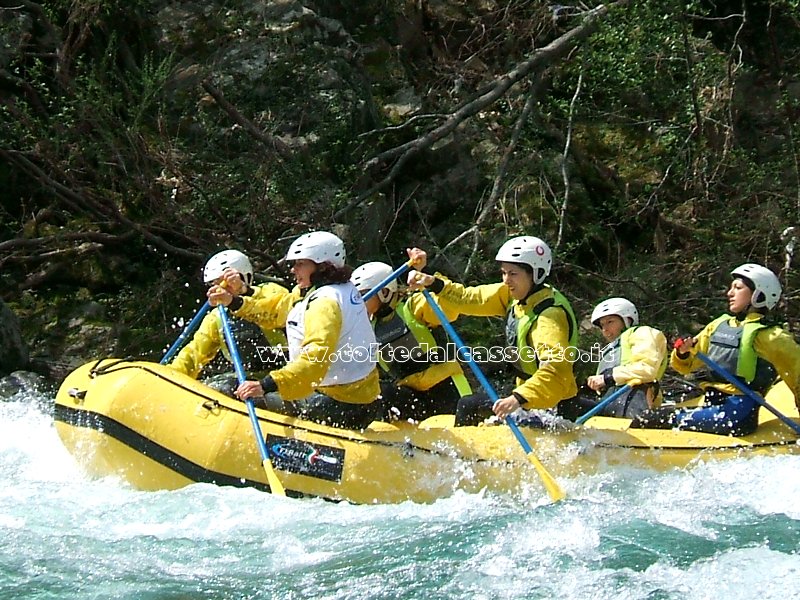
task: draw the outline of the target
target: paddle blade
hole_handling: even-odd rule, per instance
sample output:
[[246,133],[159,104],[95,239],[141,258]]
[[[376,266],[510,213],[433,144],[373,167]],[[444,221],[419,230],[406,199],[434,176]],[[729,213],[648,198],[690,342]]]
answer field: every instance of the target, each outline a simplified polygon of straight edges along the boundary
[[566,495],[555,479],[544,466],[532,450],[526,454],[529,461],[533,464],[547,491],[553,502],[558,502],[564,499]]
[[268,483],[272,494],[286,497],[286,492],[275,471],[270,459],[266,458],[262,463],[264,469],[266,474]]

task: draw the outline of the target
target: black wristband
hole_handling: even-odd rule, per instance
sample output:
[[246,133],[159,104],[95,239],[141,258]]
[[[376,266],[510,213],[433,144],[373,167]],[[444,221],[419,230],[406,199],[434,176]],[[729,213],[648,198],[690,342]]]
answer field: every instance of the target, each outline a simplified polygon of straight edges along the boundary
[[512,392],[512,394],[518,401],[521,407],[525,405],[527,403],[527,399],[523,397],[520,393],[516,392]]
[[603,372],[604,383],[607,388],[612,387],[616,385],[613,375],[612,369],[610,368]]
[[276,392],[278,388],[275,382],[270,375],[265,376],[260,382],[262,389],[265,394],[272,392]]
[[433,283],[429,287],[430,291],[436,294],[440,294],[445,286],[445,282],[439,278],[435,278]]
[[228,306],[229,310],[234,312],[239,310],[243,305],[243,300],[240,296],[235,296],[231,301]]

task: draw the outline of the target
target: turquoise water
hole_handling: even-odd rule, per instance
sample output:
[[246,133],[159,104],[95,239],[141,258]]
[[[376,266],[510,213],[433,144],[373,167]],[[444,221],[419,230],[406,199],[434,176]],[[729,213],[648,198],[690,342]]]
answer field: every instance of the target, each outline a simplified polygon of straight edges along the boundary
[[430,505],[353,506],[322,501],[277,498],[257,491],[198,484],[173,492],[140,492],[115,479],[87,480],[61,445],[46,407],[48,399],[25,392],[0,405],[0,470],[5,484],[0,491],[0,599],[232,599],[259,598],[390,599],[434,598],[699,599],[791,598],[800,596],[800,457],[750,458],[663,473],[632,469],[562,481],[570,500],[551,506],[540,487],[530,489],[525,502],[484,494],[458,494]]

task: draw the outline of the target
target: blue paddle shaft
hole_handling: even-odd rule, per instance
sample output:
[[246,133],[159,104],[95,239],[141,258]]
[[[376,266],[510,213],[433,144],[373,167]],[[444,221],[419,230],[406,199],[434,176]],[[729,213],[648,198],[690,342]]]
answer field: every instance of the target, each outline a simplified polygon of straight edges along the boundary
[[726,368],[716,362],[704,353],[698,351],[696,356],[710,368],[720,374],[730,383],[739,389],[745,395],[774,414],[778,418],[797,433],[800,434],[800,426],[782,413],[773,407],[747,385],[728,371]]
[[[441,324],[451,338],[457,344],[459,354],[464,358],[492,401],[496,404],[499,398],[493,387],[473,359],[471,354],[438,304],[427,290],[423,288],[422,291],[427,301],[436,314]],[[513,418],[509,415],[505,420],[528,458],[532,462],[548,493],[553,500],[557,502],[564,498],[564,492],[535,454],[531,446],[522,434]]]
[[[457,350],[467,363],[470,368],[483,387],[491,400],[496,403],[499,399],[499,396],[480,368],[474,360],[463,341],[455,330],[447,317],[427,289],[422,289],[422,292],[439,319],[444,329],[457,345]],[[509,416],[505,420],[526,453],[529,454],[534,451],[518,427],[513,418]]]
[[246,375],[243,367],[237,345],[232,334],[226,308],[225,306],[219,306],[218,308],[222,324],[225,340],[232,359],[239,384],[243,383],[246,379]]
[[626,384],[606,398],[604,399],[591,409],[574,421],[580,425],[599,412],[630,389],[630,385]]
[[160,362],[160,364],[167,364],[180,349],[187,338],[193,333],[210,309],[211,306],[207,300],[205,303],[198,311],[170,348],[168,350]]
[[[237,346],[232,334],[226,308],[225,306],[218,306],[225,340],[230,353],[239,383],[241,384],[246,380],[246,376]],[[260,454],[263,462],[269,460],[269,452],[263,437],[257,418],[255,411],[255,406],[253,401],[248,397],[245,401],[254,431]]]
[[463,341],[455,330],[447,317],[426,288],[421,290],[429,304],[436,314],[446,332],[453,340],[456,344],[458,353],[462,356],[493,402],[497,401],[499,397],[495,390],[473,359],[470,352],[467,348]]
[[365,302],[370,298],[377,294],[393,280],[405,273],[411,267],[411,262],[409,261],[400,266],[382,281],[367,292],[362,298]]

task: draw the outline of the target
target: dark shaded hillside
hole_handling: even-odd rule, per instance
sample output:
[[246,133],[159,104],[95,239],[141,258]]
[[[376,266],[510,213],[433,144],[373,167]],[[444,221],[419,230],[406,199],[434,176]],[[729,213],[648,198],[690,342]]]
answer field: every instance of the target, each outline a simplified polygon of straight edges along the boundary
[[[800,9],[797,1],[616,3],[592,9],[523,0],[353,3],[336,1],[177,2],[140,0],[129,2],[2,2],[0,13],[0,254],[2,297],[22,319],[33,358],[74,362],[100,353],[156,355],[175,335],[176,319],[189,317],[203,293],[199,273],[206,256],[227,245],[248,251],[264,275],[285,277],[276,262],[294,235],[315,228],[334,228],[349,244],[351,265],[374,258],[398,264],[407,245],[428,248],[434,267],[469,283],[496,279],[494,251],[507,236],[525,232],[547,239],[557,252],[554,280],[584,316],[603,295],[624,294],[636,302],[647,320],[672,332],[685,331],[722,310],[720,294],[730,268],[744,261],[764,262],[781,273],[788,294],[783,313],[792,323],[798,317],[798,279],[782,231],[800,223]],[[471,335],[482,335],[480,322],[465,326]]]

